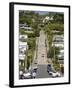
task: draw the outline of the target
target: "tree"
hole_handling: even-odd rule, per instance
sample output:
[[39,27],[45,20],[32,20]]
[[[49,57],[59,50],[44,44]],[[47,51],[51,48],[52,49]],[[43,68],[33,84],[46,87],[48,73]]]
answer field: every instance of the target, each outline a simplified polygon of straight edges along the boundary
[[64,14],[62,13],[56,13],[53,18],[54,18],[54,22],[59,23],[64,23]]
[[57,47],[51,47],[48,52],[48,55],[46,55],[50,58],[55,58],[53,59],[58,60],[58,56],[60,52],[58,51],[61,50]]

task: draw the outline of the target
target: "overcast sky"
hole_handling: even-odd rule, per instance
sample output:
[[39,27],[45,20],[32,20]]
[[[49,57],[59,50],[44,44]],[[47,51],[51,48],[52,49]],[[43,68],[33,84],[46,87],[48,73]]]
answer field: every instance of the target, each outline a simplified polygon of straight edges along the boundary
[[35,11],[35,12],[40,14],[41,15],[47,14],[49,12],[47,11]]
[[[47,11],[36,11],[34,12],[41,14],[39,15],[44,15],[50,13]],[[63,12],[59,12],[57,13],[63,14]]]

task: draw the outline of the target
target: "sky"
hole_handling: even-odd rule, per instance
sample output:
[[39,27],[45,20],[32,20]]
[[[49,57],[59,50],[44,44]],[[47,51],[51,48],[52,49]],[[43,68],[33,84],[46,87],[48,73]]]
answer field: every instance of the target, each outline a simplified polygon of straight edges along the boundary
[[47,11],[35,11],[35,12],[40,14],[41,15],[47,14],[49,12]]

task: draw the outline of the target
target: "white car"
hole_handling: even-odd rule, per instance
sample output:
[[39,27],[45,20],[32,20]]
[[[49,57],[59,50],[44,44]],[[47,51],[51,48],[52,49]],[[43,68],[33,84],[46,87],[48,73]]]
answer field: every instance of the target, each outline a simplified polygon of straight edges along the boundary
[[25,79],[27,79],[31,78],[31,73],[29,71],[28,73],[24,73],[23,75]]
[[36,77],[36,73],[34,71],[32,74],[33,79],[34,78]]
[[19,71],[19,74],[22,75],[23,75],[23,71]]
[[52,77],[60,77],[61,76],[59,72],[53,72],[52,75]]
[[60,77],[61,76],[59,72],[54,72],[56,71],[52,72],[49,72],[50,75],[52,75],[52,77]]

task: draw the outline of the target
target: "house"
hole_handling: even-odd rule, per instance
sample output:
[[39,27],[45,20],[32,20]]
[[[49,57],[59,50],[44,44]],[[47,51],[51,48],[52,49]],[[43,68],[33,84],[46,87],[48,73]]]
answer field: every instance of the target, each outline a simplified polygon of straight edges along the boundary
[[23,23],[25,24],[20,24],[19,27],[20,30],[24,30],[24,32],[29,33],[34,33],[33,28],[28,25],[29,24]]
[[19,54],[24,54],[22,55],[26,54],[27,47],[19,47]]
[[64,54],[59,54],[58,56],[58,60],[60,64],[64,64]]
[[19,41],[19,47],[26,47],[27,48],[28,47],[27,42],[23,42]]
[[26,23],[22,24],[19,24],[19,27],[24,27],[22,26],[27,27],[28,27],[28,24]]
[[26,35],[19,35],[19,40],[23,42],[27,41],[28,36]]
[[54,35],[53,37],[53,41],[58,40],[56,41],[61,41],[61,39],[64,43],[64,36],[62,35]]
[[64,47],[64,36],[62,35],[54,35],[53,38],[52,46],[59,47]]
[[24,66],[25,55],[19,54],[19,64],[20,66]]
[[50,31],[54,34],[60,33],[60,31],[58,30],[52,30]]
[[58,57],[60,60],[64,60],[64,52],[63,52],[59,54]]
[[25,59],[25,55],[19,54],[19,60],[24,61]]
[[47,16],[43,19],[43,23],[45,23],[49,21],[52,21],[53,20],[53,16],[51,17]]
[[22,24],[19,24],[19,28],[22,29],[24,29],[28,31],[32,31],[32,28],[26,23]]
[[26,52],[28,48],[27,42],[21,42],[20,40],[19,45],[19,53],[22,54],[26,54]]
[[32,28],[31,27],[27,27],[23,26],[24,27],[20,27],[20,29],[24,29],[30,31],[32,31]]
[[58,47],[61,48],[59,47],[64,47],[64,42],[54,42],[53,41],[52,46]]

